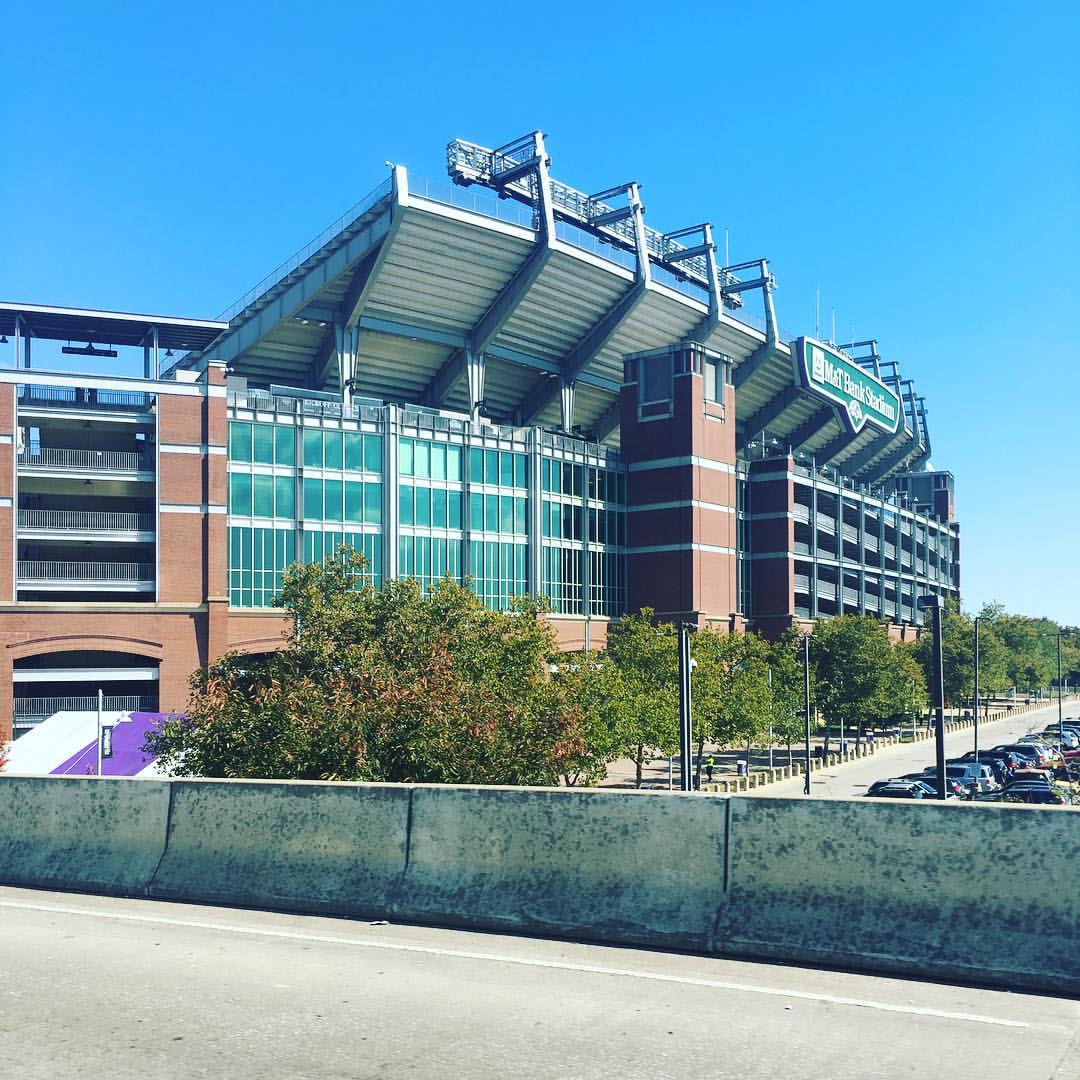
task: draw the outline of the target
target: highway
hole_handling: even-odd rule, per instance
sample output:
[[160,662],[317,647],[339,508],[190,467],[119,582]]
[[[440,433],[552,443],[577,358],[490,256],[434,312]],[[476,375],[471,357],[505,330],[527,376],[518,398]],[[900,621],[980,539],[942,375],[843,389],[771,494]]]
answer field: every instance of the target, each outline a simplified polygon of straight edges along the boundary
[[796,967],[432,928],[0,887],[0,966],[5,1059],[19,1078],[343,1077],[738,1077],[742,1079],[933,1077],[953,1072],[1025,1080],[1074,1080],[1080,1073],[1080,1003],[1064,999]]
[[[935,763],[935,742],[931,740],[891,747],[883,747],[874,755],[812,773],[812,796],[842,798],[865,795],[867,788],[876,781],[918,772]],[[1049,724],[1057,721],[1057,703],[1023,715],[980,725],[980,748],[985,749],[1012,741],[1033,731],[1040,731]],[[804,779],[800,777],[751,790],[746,794],[753,797],[803,796]],[[945,736],[946,757],[957,757],[973,749],[973,733],[971,727]],[[1065,704],[1063,716],[1077,715],[1078,708],[1074,701]]]

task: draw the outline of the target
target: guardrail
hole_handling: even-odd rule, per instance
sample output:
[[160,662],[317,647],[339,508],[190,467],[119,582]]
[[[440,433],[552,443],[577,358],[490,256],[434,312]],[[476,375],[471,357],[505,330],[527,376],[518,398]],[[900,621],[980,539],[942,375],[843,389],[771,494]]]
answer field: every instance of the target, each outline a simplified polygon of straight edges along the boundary
[[18,582],[66,582],[87,584],[96,583],[152,583],[154,579],[154,563],[116,562],[89,562],[42,560],[18,560]]
[[64,510],[19,509],[18,522],[20,529],[37,529],[53,531],[117,532],[153,532],[154,526],[154,514],[131,512]]
[[350,209],[267,275],[259,282],[218,316],[218,321],[230,321],[300,267],[304,262],[332,240],[343,233],[360,217],[374,206],[376,202],[390,194],[393,188],[392,179],[389,177],[378,184]]
[[36,468],[75,470],[94,470],[118,472],[136,472],[152,470],[153,466],[142,453],[129,451],[39,447],[22,450],[18,456],[18,465]]
[[[16,724],[22,726],[40,722],[59,712],[73,712],[96,713],[98,706],[98,698],[90,696],[74,696],[62,697],[37,697],[15,698],[13,702],[13,717]],[[102,700],[103,711],[116,712],[148,711],[152,704],[151,698],[139,695],[105,695]]]
[[18,401],[21,406],[41,406],[63,408],[96,408],[131,411],[144,411],[150,408],[154,401],[154,395],[145,392],[112,390],[87,387],[57,387],[33,385],[24,385],[19,388]]

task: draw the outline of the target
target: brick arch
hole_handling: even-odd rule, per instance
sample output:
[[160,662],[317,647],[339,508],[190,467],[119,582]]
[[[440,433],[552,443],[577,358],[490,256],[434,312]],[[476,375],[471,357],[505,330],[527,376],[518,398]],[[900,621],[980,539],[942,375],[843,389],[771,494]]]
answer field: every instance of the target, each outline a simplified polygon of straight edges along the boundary
[[70,634],[45,636],[7,644],[6,649],[7,658],[12,662],[39,655],[81,651],[120,652],[160,660],[164,659],[164,647],[162,643],[123,635],[94,634]]
[[273,652],[280,651],[286,648],[288,643],[282,635],[273,635],[249,639],[242,641],[230,643],[227,652],[244,654]]

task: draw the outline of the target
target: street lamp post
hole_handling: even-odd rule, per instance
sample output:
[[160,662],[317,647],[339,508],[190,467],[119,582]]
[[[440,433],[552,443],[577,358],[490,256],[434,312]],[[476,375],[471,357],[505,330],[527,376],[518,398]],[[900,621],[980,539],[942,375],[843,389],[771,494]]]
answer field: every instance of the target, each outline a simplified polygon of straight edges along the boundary
[[935,682],[934,704],[935,712],[936,768],[938,787],[938,799],[943,800],[947,798],[945,753],[944,744],[944,690],[942,624],[942,601],[940,596],[928,595],[918,598],[918,608],[933,610],[933,627]]
[[1061,641],[1062,634],[1059,628],[1057,635],[1057,680],[1059,744],[1063,743],[1063,721],[1062,710],[1063,706],[1062,697],[1062,664]]
[[678,630],[679,706],[680,734],[680,791],[693,791],[693,770],[692,753],[691,674],[693,662],[691,657],[690,640],[691,624],[680,622]]
[[805,715],[805,738],[806,764],[804,778],[804,795],[811,796],[811,714],[810,691],[810,664],[809,660],[810,642],[808,633],[804,638],[804,693]]
[[979,630],[980,617],[976,616],[974,620],[974,699],[973,720],[974,742],[974,759],[977,767],[979,763],[979,718],[980,696],[979,677],[980,673]]

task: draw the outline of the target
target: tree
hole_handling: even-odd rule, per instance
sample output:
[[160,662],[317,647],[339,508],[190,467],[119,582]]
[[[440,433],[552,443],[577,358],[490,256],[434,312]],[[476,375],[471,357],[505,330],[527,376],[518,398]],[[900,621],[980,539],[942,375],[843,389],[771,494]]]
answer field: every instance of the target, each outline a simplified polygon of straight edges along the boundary
[[389,581],[380,589],[358,584],[363,558],[344,547],[325,563],[290,566],[284,578],[280,604],[294,615],[287,648],[265,658],[228,655],[192,677],[188,715],[167,721],[147,742],[168,772],[183,775],[505,784],[552,784],[585,753],[584,710],[567,695],[567,684],[551,677],[551,666],[558,656],[553,634],[536,605],[522,601],[512,613],[488,611],[471,590],[448,580],[436,584],[426,596],[414,579]]
[[613,697],[611,704],[615,742],[622,754],[632,759],[635,765],[635,784],[641,787],[644,765],[655,756],[667,756],[677,752],[679,744],[678,705],[678,659],[675,627],[669,623],[653,624],[653,609],[645,608],[636,614],[625,615],[610,627],[608,635],[608,652],[617,670],[611,684]]
[[772,646],[770,660],[772,671],[772,724],[774,737],[786,745],[788,753],[788,766],[793,765],[792,744],[803,739],[805,732],[805,679],[803,649],[804,635],[790,627]]
[[893,646],[885,674],[884,685],[882,689],[882,715],[895,718],[912,717],[926,708],[928,698],[926,677],[923,668],[914,655],[914,644],[900,643]]
[[860,745],[864,723],[891,711],[888,675],[892,646],[885,628],[869,616],[844,615],[816,622],[812,639],[811,658],[815,673],[816,699],[819,707],[830,723],[840,721],[856,727],[856,742]]
[[693,635],[691,641],[692,656],[696,662],[692,682],[692,710],[697,739],[697,753],[699,764],[706,739],[724,747],[756,741],[767,731],[772,713],[772,695],[769,685],[769,645],[754,633],[725,633],[704,628]]
[[553,679],[568,710],[576,713],[580,739],[579,751],[567,756],[562,765],[562,780],[568,786],[595,784],[606,776],[607,764],[621,756],[619,703],[621,699],[620,671],[607,652],[586,651],[564,655],[557,663]]

